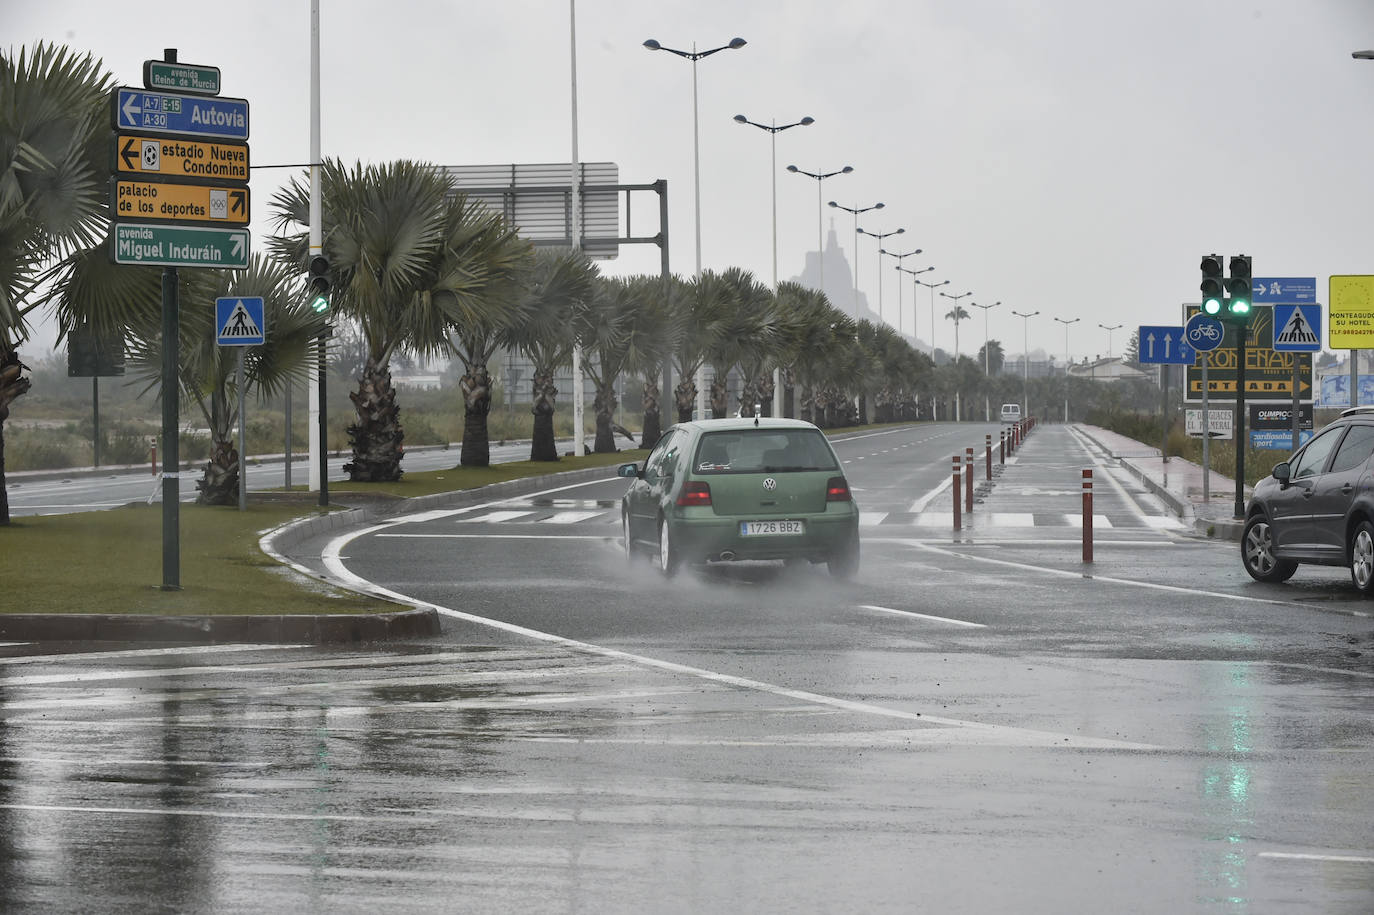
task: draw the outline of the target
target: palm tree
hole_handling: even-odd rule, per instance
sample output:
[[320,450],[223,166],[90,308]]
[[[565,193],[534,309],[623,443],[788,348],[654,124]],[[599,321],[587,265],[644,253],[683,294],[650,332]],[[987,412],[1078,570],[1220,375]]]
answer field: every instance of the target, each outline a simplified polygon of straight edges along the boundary
[[999,341],[991,340],[978,350],[976,359],[978,363],[986,366],[989,377],[994,377],[1001,373],[1005,358],[1003,349]]
[[771,402],[771,379],[762,379],[765,369],[777,355],[781,345],[780,313],[774,296],[767,286],[756,281],[750,273],[739,268],[728,268],[720,277],[729,291],[730,307],[711,344],[710,360],[715,370],[711,393],[712,414],[716,418],[724,418],[728,412],[726,381],[732,368],[738,368],[742,384],[740,395],[740,415],[753,416],[756,403],[762,404],[765,387]]
[[688,286],[677,276],[643,277],[637,287],[640,292],[640,306],[643,311],[641,325],[645,343],[639,351],[658,354],[653,364],[627,365],[627,370],[642,374],[643,418],[641,447],[650,448],[660,439],[664,423],[664,399],[671,392],[660,390],[659,379],[665,361],[671,359],[682,337],[691,332],[691,312],[688,306]]
[[575,308],[591,294],[597,273],[595,266],[582,254],[571,249],[544,248],[537,251],[525,290],[525,320],[506,327],[500,335],[500,345],[516,349],[533,362],[532,397],[533,430],[530,461],[558,461],[554,423],[556,389],[553,382],[555,372],[569,363],[574,340],[569,331]]
[[956,337],[955,358],[958,359],[959,349],[958,336],[959,328],[959,324],[962,320],[967,319],[972,316],[961,306],[956,304],[952,310],[946,313],[945,318],[955,322],[955,333]]
[[[844,316],[832,307],[823,292],[791,282],[779,282],[776,296],[783,316],[780,326],[783,338],[778,359],[787,368],[784,374],[785,394],[784,413],[814,419],[813,402],[815,394],[813,386],[818,362],[828,347],[833,346],[834,323]],[[798,397],[795,387],[799,384],[804,388]]]
[[613,414],[618,403],[614,389],[615,382],[628,366],[657,363],[659,355],[647,348],[654,336],[646,332],[644,314],[640,306],[647,285],[643,279],[616,279],[600,278],[594,292],[579,308],[574,321],[574,331],[587,356],[586,370],[595,387],[594,411],[596,416],[595,453],[609,453],[617,450],[614,443]]
[[114,79],[89,54],[80,58],[64,47],[38,43],[31,52],[21,50],[17,58],[0,53],[0,524],[10,523],[4,461],[4,426],[13,402],[31,389],[18,348],[28,339],[27,317],[46,297],[29,298],[57,271],[52,259],[95,245],[103,235],[108,211],[105,192],[109,171],[108,97]]
[[730,315],[730,290],[719,275],[705,270],[700,276],[691,281],[683,298],[669,303],[677,312],[676,321],[690,330],[677,336],[673,352],[673,356],[679,379],[674,391],[679,423],[691,420],[697,396],[695,376],[708,359],[711,343],[719,334],[722,322]]

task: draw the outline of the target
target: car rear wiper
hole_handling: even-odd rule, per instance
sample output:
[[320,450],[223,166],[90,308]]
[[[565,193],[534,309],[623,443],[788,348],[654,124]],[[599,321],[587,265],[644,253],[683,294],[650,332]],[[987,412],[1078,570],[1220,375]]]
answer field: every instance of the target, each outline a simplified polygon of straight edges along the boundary
[[814,466],[798,465],[768,465],[763,468],[764,472],[794,472],[817,471],[823,469]]

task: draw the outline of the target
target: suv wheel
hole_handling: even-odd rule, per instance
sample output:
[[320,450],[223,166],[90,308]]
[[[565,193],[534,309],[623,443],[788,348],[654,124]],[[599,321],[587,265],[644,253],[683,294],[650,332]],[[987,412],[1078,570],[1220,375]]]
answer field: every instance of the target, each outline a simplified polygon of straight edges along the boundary
[[1374,526],[1368,521],[1363,521],[1356,528],[1350,544],[1350,564],[1352,579],[1357,589],[1366,596],[1374,595]]
[[[1294,561],[1276,558],[1273,551],[1273,537],[1271,525],[1262,515],[1256,515],[1246,523],[1241,540],[1242,557],[1245,570],[1255,580],[1268,583],[1279,583],[1288,580],[1295,573],[1298,564]],[[1374,537],[1370,541],[1372,558],[1374,556]]]

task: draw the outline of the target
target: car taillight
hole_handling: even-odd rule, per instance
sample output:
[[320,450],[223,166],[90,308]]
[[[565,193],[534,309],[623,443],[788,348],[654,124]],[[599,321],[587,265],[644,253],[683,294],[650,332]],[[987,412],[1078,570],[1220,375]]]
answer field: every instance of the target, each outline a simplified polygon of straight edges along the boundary
[[693,506],[710,506],[712,503],[709,485],[704,482],[688,481],[684,486],[675,504],[680,507]]
[[831,477],[827,483],[827,487],[826,502],[843,502],[852,500],[852,496],[846,480],[842,477]]

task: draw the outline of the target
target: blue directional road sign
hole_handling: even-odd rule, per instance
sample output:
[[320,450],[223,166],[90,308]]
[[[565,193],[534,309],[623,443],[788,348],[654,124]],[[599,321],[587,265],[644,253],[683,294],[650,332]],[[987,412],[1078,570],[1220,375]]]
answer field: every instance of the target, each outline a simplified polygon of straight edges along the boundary
[[1273,349],[1278,352],[1318,352],[1322,348],[1321,305],[1276,304],[1273,311],[1274,323]]
[[258,345],[265,343],[264,299],[260,297],[222,297],[216,299],[216,344],[221,345]]
[[1208,352],[1219,347],[1224,336],[1224,328],[1221,322],[1199,311],[1189,319],[1184,327],[1184,341],[1198,352]]
[[1284,278],[1256,277],[1252,279],[1252,302],[1257,305],[1270,304],[1313,304],[1317,302],[1315,277],[1288,277]]
[[249,135],[249,102],[242,99],[178,94],[119,86],[112,93],[113,109],[113,126],[118,130],[133,130],[207,138],[246,140]]
[[1178,364],[1193,365],[1195,360],[1195,351],[1185,340],[1183,326],[1139,326],[1138,347],[1140,363]]

